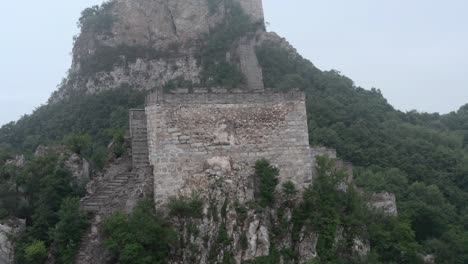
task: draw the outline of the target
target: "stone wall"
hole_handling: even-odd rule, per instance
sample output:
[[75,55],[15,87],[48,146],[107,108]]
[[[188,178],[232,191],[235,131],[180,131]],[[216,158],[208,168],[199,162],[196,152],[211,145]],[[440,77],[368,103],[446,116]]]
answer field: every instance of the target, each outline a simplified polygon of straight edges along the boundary
[[[178,195],[191,176],[199,174],[209,168],[237,170],[239,174],[252,176],[255,162],[261,159],[266,159],[279,168],[281,181],[291,180],[299,187],[308,186],[312,181],[312,167],[305,104],[305,95],[301,92],[279,93],[270,92],[258,93],[203,93],[181,94],[164,94],[160,92],[148,96],[146,108],[150,164],[154,166],[155,199],[158,205],[165,202],[168,197]],[[242,187],[253,189],[253,185]]]

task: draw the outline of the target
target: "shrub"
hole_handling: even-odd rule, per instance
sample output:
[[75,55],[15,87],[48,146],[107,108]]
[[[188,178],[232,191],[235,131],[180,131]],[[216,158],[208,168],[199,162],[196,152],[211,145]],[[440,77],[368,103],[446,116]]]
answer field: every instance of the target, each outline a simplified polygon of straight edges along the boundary
[[120,45],[116,47],[99,46],[96,50],[94,54],[81,58],[80,61],[81,66],[80,70],[82,75],[87,76],[91,76],[99,72],[109,72],[116,66],[125,66],[128,64],[135,63],[139,58],[151,60],[172,57],[178,53],[178,47],[176,46],[168,50],[157,50],[151,47]]
[[109,11],[114,2],[106,2],[100,6],[96,5],[90,8],[83,10],[79,19],[78,26],[84,30],[93,31],[100,34],[110,34],[115,19]]
[[34,241],[26,247],[25,252],[25,259],[27,263],[28,264],[42,264],[46,261],[47,257],[47,249],[44,242],[42,241],[36,241],[38,240]]
[[247,250],[249,245],[248,243],[248,239],[246,234],[244,233],[242,233],[239,240],[240,240],[240,243],[242,250]]
[[[98,94],[77,96],[55,103],[42,106],[35,110],[33,114],[23,116],[19,121],[4,126],[0,128],[0,145],[9,144],[15,152],[23,152],[25,151],[34,152],[37,146],[59,142],[63,140],[65,136],[76,133],[76,131],[90,135],[97,146],[107,146],[112,139],[107,130],[114,128],[124,129],[128,128],[128,109],[139,108],[144,105],[145,92],[134,90],[128,87],[124,87],[116,89],[104,91]],[[32,141],[28,143],[29,138]]]
[[83,133],[74,133],[69,135],[65,136],[64,141],[65,145],[72,151],[77,154],[80,155],[87,151],[90,147],[92,142],[92,140],[89,134]]
[[94,150],[92,156],[91,155],[91,160],[93,164],[96,168],[100,170],[104,168],[108,159],[107,153],[107,149],[105,147],[101,146],[97,146]]
[[102,231],[105,237],[105,245],[116,258],[117,263],[126,264],[162,264],[167,263],[167,261],[171,246],[176,240],[176,234],[165,221],[163,221],[154,209],[154,203],[148,199],[139,203],[133,212],[129,215],[122,212],[115,213],[109,218],[105,220]]
[[282,184],[282,190],[285,195],[287,200],[292,200],[297,193],[298,192],[295,186],[295,184],[291,181],[287,181]]
[[125,130],[121,129],[115,129],[111,130],[113,146],[112,148],[114,153],[117,157],[121,157],[125,152]]
[[55,252],[56,252],[56,263],[61,264],[73,264],[78,249],[80,244],[81,238],[87,227],[87,218],[79,209],[80,204],[79,202],[79,198],[68,198],[63,201],[60,211],[58,213],[59,221],[51,231],[51,235]]
[[[250,18],[238,3],[232,0],[224,1],[225,6],[227,10],[224,21],[220,23],[205,36],[205,41],[200,48],[200,52],[198,56],[202,67],[201,78],[201,82],[203,86],[210,87],[220,86],[230,88],[236,88],[245,82],[245,77],[236,64],[231,62],[226,61],[226,55],[240,39],[256,31],[259,25],[252,22]],[[210,10],[214,11],[219,3],[217,0],[208,0]]]
[[279,170],[271,165],[268,161],[264,160],[258,160],[255,165],[255,174],[257,178],[259,186],[259,202],[262,207],[266,207],[271,206],[274,202],[274,193],[277,186],[279,182],[278,178],[277,178],[279,174]]
[[183,197],[175,198],[174,197],[170,198],[168,205],[170,215],[181,218],[202,218],[203,214],[202,209],[203,211],[203,202],[196,195],[191,198],[187,198]]

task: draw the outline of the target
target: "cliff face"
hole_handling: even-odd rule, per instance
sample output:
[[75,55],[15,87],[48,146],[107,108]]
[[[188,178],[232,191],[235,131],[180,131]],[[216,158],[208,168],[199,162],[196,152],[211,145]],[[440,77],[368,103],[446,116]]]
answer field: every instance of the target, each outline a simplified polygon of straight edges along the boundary
[[[177,0],[173,1],[163,0],[115,0],[104,3],[102,6],[85,9],[80,20],[81,32],[75,41],[73,52],[73,61],[69,74],[51,100],[53,102],[75,94],[87,93],[91,94],[104,90],[127,86],[142,90],[148,90],[167,85],[172,81],[182,82],[186,86],[187,84],[206,86],[206,80],[214,76],[209,72],[203,79],[201,75],[206,68],[203,64],[202,49],[207,46],[207,39],[211,35],[219,35],[220,24],[231,23],[230,28],[236,27],[237,21],[228,21],[229,17],[245,15],[251,25],[257,25],[241,32],[235,28],[224,37],[231,38],[232,42],[229,46],[222,46],[218,51],[223,59],[218,59],[216,63],[230,63],[245,73],[243,86],[251,86],[257,89],[263,89],[261,71],[255,56],[254,47],[259,36],[264,33],[262,4],[260,0]],[[249,71],[256,74],[249,76]]]
[[25,225],[25,220],[13,219],[9,219],[0,221],[0,263],[5,264],[14,264],[14,242],[15,242],[12,238],[18,234],[24,229]]
[[[104,249],[99,230],[104,219],[117,210],[131,211],[139,197],[152,195],[146,190],[152,177],[156,207],[166,213],[179,234],[180,246],[172,248],[170,263],[243,263],[260,258],[270,263],[308,263],[317,257],[318,233],[304,224],[293,221],[294,204],[300,202],[302,193],[313,181],[317,155],[330,154],[321,150],[310,151],[304,93],[264,93],[263,74],[256,55],[256,47],[261,44],[273,42],[288,50],[291,56],[297,56],[295,50],[284,40],[264,30],[261,0],[115,0],[98,7],[85,10],[80,21],[82,31],[76,40],[70,74],[58,92],[52,97],[52,101],[83,94],[92,94],[100,91],[126,86],[141,90],[159,90],[147,97],[147,109],[131,113],[132,165],[120,172],[112,171],[88,184],[88,196],[82,199],[82,208],[94,214],[90,228],[82,241],[76,263],[104,263],[109,257]],[[268,161],[279,171],[276,185],[270,190],[276,200],[274,204],[260,206],[262,185],[254,170],[258,161]],[[187,215],[171,208],[171,199],[181,199],[176,203],[193,202],[200,204],[200,211]],[[366,241],[352,233],[353,254],[365,255],[367,251]],[[335,247],[343,241],[347,231],[336,225]],[[292,184],[293,194],[282,193],[283,182]],[[133,127],[137,118],[139,123],[139,127]],[[122,161],[116,168],[126,164]]]

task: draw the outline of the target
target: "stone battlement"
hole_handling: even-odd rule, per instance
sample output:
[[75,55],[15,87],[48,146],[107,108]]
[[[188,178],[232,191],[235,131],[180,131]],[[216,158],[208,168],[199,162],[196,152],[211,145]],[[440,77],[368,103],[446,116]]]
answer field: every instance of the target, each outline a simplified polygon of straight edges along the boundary
[[254,185],[253,170],[256,161],[264,158],[280,169],[280,182],[291,180],[300,188],[308,186],[313,181],[312,160],[309,142],[304,92],[298,91],[287,92],[236,90],[196,88],[192,90],[179,89],[167,94],[160,90],[147,96],[146,116],[148,133],[149,161],[154,169],[154,192],[157,205],[164,204],[169,197],[179,195],[189,186],[194,191],[201,187],[194,183],[210,177],[212,171],[221,168],[229,175],[251,181],[247,185]]
[[224,89],[218,89],[210,92],[208,88],[197,88],[190,94],[187,89],[180,89],[172,93],[165,93],[161,91],[154,92],[148,95],[146,99],[146,105],[148,106],[160,104],[170,105],[171,104],[234,104],[249,103],[253,104],[289,102],[294,101],[305,101],[305,94],[301,91],[281,92],[277,92],[269,90],[258,92],[243,90],[236,90],[228,91]]

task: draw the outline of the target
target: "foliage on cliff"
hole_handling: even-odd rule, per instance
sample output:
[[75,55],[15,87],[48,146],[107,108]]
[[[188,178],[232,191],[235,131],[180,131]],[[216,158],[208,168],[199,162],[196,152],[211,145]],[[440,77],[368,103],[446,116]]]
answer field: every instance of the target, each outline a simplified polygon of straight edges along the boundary
[[356,174],[357,182],[369,191],[387,190],[396,192],[402,220],[407,218],[423,252],[436,254],[438,263],[464,263],[468,261],[468,230],[465,222],[467,218],[468,210],[466,202],[468,198],[468,149],[466,145],[468,122],[467,106],[462,107],[459,111],[445,115],[412,112],[403,113],[394,109],[377,89],[367,90],[355,86],[353,81],[336,71],[322,72],[311,63],[298,55],[292,53],[277,43],[265,42],[257,51],[260,63],[264,71],[265,85],[276,89],[300,88],[306,91],[309,131],[311,144],[336,148],[340,157],[360,167]]
[[145,93],[128,88],[121,88],[116,90],[106,91],[96,95],[82,95],[67,99],[57,103],[44,105],[38,108],[30,115],[26,115],[16,122],[12,122],[0,128],[0,149],[12,152],[32,152],[36,149],[38,145],[42,145],[60,142],[65,136],[77,131],[81,133],[89,134],[92,138],[95,144],[102,145],[108,145],[113,136],[112,129],[124,129],[128,127],[128,109],[142,107],[144,104]]
[[[245,77],[239,68],[236,62],[236,58],[230,58],[231,62],[225,58],[227,53],[235,54],[232,50],[238,42],[244,37],[250,37],[258,29],[259,25],[252,22],[250,18],[243,10],[237,2],[230,0],[224,2],[226,13],[224,20],[210,31],[208,35],[207,33],[201,43],[199,54],[197,56],[203,69],[201,75],[201,84],[205,87],[214,87],[218,86],[232,88],[236,88],[245,83]],[[213,9],[220,4],[220,1],[210,0],[210,5]]]
[[149,200],[141,202],[130,215],[121,212],[116,213],[106,220],[103,226],[103,232],[106,238],[105,243],[107,247],[116,258],[119,264],[162,264],[167,263],[171,247],[175,242],[177,238],[175,231],[158,215],[154,209],[154,203]]
[[255,175],[259,186],[258,190],[259,194],[260,205],[264,207],[271,206],[274,204],[274,194],[277,186],[279,182],[278,177],[279,173],[279,169],[274,167],[266,160],[258,160],[255,165]]
[[100,6],[96,5],[86,9],[82,11],[81,16],[79,19],[78,24],[79,27],[86,31],[90,31],[101,34],[110,33],[113,23],[115,19],[110,13],[110,9],[115,2],[105,2]]
[[45,257],[43,248],[51,248],[57,263],[72,263],[79,242],[83,231],[86,227],[86,217],[79,210],[79,201],[76,197],[80,196],[81,190],[73,182],[70,172],[65,169],[63,157],[52,153],[42,156],[37,156],[28,161],[23,169],[9,165],[0,166],[0,185],[3,189],[0,195],[0,203],[2,207],[2,217],[6,216],[26,219],[26,231],[17,239],[16,252],[16,263],[43,263],[39,261]]
[[[377,89],[367,90],[355,86],[352,80],[336,71],[320,71],[312,63],[274,43],[266,42],[257,51],[264,75],[265,86],[280,90],[300,88],[306,91],[309,128],[311,144],[336,148],[340,157],[358,166],[355,173],[356,183],[367,192],[390,191],[397,194],[400,217],[386,217],[363,212],[358,196],[351,190],[348,197],[329,189],[337,182],[328,182],[331,178],[319,178],[315,186],[307,190],[304,201],[294,213],[298,226],[303,224],[320,232],[323,237],[317,248],[325,263],[339,263],[348,257],[345,250],[335,255],[332,238],[336,235],[338,225],[345,225],[344,233],[366,232],[372,248],[372,263],[413,263],[414,252],[437,255],[437,263],[458,264],[468,263],[468,138],[468,104],[455,112],[445,115],[411,112],[403,113],[394,109]],[[73,226],[72,242],[76,244],[76,237],[82,224],[72,223],[72,219],[82,219],[80,214],[67,198],[79,196],[79,191],[68,184],[71,180],[68,172],[64,170],[58,156],[34,157],[23,170],[4,165],[4,160],[12,156],[12,152],[32,153],[38,145],[60,142],[69,134],[89,134],[96,148],[91,147],[96,154],[113,139],[110,130],[127,128],[128,109],[143,106],[145,94],[127,87],[90,96],[84,95],[75,96],[57,103],[41,106],[31,114],[0,128],[0,217],[11,216],[26,218],[28,225],[26,232],[18,243],[18,263],[27,263],[41,258],[45,248],[63,245],[64,238],[59,232],[67,232],[69,224]],[[203,69],[203,83],[208,86],[222,85],[235,88],[244,79],[236,67],[226,62],[225,56],[233,41],[255,29],[241,13],[236,13],[234,6],[228,19],[208,35],[199,56]],[[164,55],[151,49],[123,46],[98,50],[95,55],[81,62],[84,75],[112,69],[116,65],[133,62],[138,58],[157,58]],[[115,229],[108,232],[109,239],[113,241],[116,255],[128,252],[129,258],[144,251],[151,240],[143,241],[129,232],[137,221],[131,217],[117,216],[115,227],[125,237],[113,236]],[[85,10],[79,24],[83,29],[103,33],[109,32],[114,20],[102,6]],[[128,239],[132,247],[125,249],[120,239]],[[367,227],[367,231],[361,230],[361,220]],[[260,263],[273,259],[268,257],[256,262]],[[209,0],[214,10],[217,1]],[[187,212],[185,207],[179,207],[179,212]],[[150,222],[151,228],[161,224]],[[318,213],[310,215],[312,208]]]

